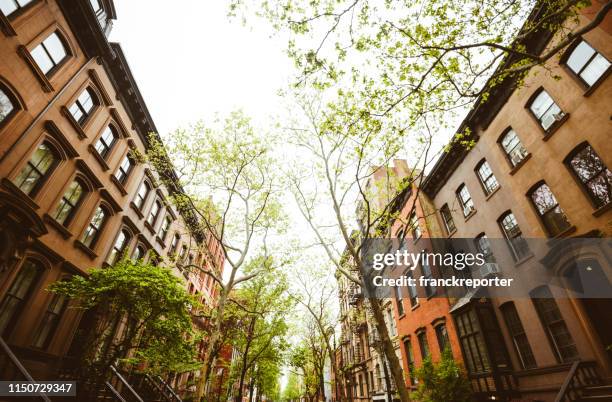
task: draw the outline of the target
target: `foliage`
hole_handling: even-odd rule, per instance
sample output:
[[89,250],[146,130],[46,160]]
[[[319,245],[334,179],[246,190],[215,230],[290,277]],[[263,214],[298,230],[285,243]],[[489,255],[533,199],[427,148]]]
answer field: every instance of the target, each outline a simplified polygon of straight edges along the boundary
[[[193,332],[190,309],[199,303],[185,291],[182,281],[172,274],[170,269],[128,259],[123,259],[110,268],[91,269],[88,277],[76,276],[66,281],[58,281],[49,286],[49,290],[68,297],[74,301],[77,308],[94,311],[98,314],[97,329],[90,331],[92,338],[87,341],[84,357],[88,364],[102,364],[105,368],[119,358],[131,363],[145,363],[147,371],[158,373],[173,371],[184,371],[194,367],[195,344],[200,338]],[[96,353],[101,346],[114,339],[118,324],[125,325],[122,337],[101,353]]]
[[282,400],[287,402],[292,401],[299,401],[302,394],[300,383],[300,378],[296,373],[290,372],[288,376],[287,384],[285,386],[282,393]]
[[423,365],[415,372],[419,382],[418,390],[410,395],[415,400],[421,402],[445,402],[449,401],[460,402],[467,402],[471,401],[471,388],[468,380],[462,368],[457,364],[453,358],[451,350],[447,347],[443,352],[441,362],[433,364],[430,357],[424,360]]

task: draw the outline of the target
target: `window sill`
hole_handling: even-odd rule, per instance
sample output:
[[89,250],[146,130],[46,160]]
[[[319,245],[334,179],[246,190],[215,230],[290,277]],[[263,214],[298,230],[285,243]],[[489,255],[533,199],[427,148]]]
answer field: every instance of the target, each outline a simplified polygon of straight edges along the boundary
[[411,311],[413,311],[420,307],[420,303],[418,301],[415,305],[411,306]]
[[62,106],[61,108],[61,112],[75,130],[76,131],[79,138],[79,139],[83,140],[83,139],[87,138],[87,136],[80,124],[76,121],[66,106]]
[[498,185],[496,189],[494,189],[491,193],[486,196],[485,201],[487,201],[491,198],[500,190],[501,186],[502,185]]
[[151,234],[151,235],[155,235],[155,230],[153,226],[147,221],[144,224],[144,226],[148,229]]
[[453,237],[453,236],[457,231],[456,227],[455,229],[448,233],[447,237],[449,238]]
[[111,174],[110,177],[110,178],[113,183],[124,196],[128,194],[127,191],[124,186],[115,176],[116,175]]
[[577,229],[575,225],[571,225],[571,226],[559,233],[550,239],[548,242],[549,243],[552,241],[563,238],[575,232],[576,232]]
[[43,218],[45,222],[49,224],[65,238],[63,239],[67,239],[71,237],[72,237],[72,233],[64,226],[58,222],[52,217],[48,214],[44,214]]
[[563,117],[552,125],[548,130],[545,130],[545,134],[543,138],[542,139],[543,141],[547,141],[551,138],[570,116],[570,114],[569,113],[565,113]]
[[130,202],[130,206],[135,212],[138,215],[140,219],[142,219],[144,218],[144,214],[142,212],[136,205],[134,202]]
[[98,256],[93,250],[79,240],[75,240],[74,243],[75,247],[79,249],[89,256],[88,257],[92,260],[95,260]]
[[476,214],[477,210],[473,209],[468,215],[464,217],[465,222],[469,221],[473,215],[474,216]]
[[526,262],[534,257],[534,254],[532,253],[529,254],[523,257],[519,260],[515,262],[515,267],[518,267],[522,265]]
[[88,145],[88,151],[93,155],[96,160],[100,165],[103,171],[108,171],[110,168],[104,159],[97,151],[92,144]]
[[598,217],[604,214],[610,210],[612,209],[612,202],[609,203],[599,208],[592,213],[593,216]]
[[158,244],[159,243],[162,247],[164,249],[166,248],[166,244],[165,241],[158,236],[156,236],[156,240]]
[[531,159],[532,155],[531,153],[528,153],[520,162],[509,171],[509,173],[511,176],[515,174],[527,161]]

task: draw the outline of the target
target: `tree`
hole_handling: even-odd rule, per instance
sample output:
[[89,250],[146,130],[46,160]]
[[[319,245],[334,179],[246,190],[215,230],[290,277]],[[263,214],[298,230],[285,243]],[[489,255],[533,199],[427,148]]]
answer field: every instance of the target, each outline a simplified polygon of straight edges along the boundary
[[295,372],[290,372],[288,376],[287,384],[286,384],[284,389],[282,393],[282,399],[285,401],[291,402],[295,401],[299,401],[302,394],[299,377]]
[[[203,269],[204,273],[212,277],[220,288],[217,307],[211,317],[211,330],[208,336],[196,395],[200,401],[203,397],[210,367],[221,336],[225,310],[232,290],[238,285],[258,275],[258,270],[240,276],[240,271],[250,259],[250,250],[254,244],[264,250],[264,259],[268,258],[266,240],[268,234],[281,226],[283,221],[278,200],[279,184],[274,167],[276,162],[272,155],[274,139],[268,134],[256,132],[250,123],[250,119],[240,112],[235,112],[225,119],[210,126],[199,123],[189,129],[179,129],[166,138],[165,145],[154,136],[150,136],[150,145],[147,156],[160,179],[168,188],[173,189],[172,201],[183,214],[191,217],[190,223],[203,238],[210,236],[220,245],[228,270],[224,279],[219,274],[223,267]],[[183,264],[185,270],[201,270],[198,266]],[[204,242],[199,252],[211,254]],[[271,265],[261,264],[261,269],[269,269]]]
[[[74,276],[69,280],[58,281],[50,285],[49,290],[70,298],[76,308],[95,313],[94,328],[88,332],[88,337],[81,340],[83,366],[91,369],[83,376],[104,376],[111,365],[119,359],[135,364],[144,364],[145,370],[158,374],[184,370],[196,366],[195,355],[195,343],[200,339],[192,328],[190,310],[198,305],[198,301],[187,293],[181,280],[174,276],[170,269],[145,263],[141,260],[135,261],[125,259],[108,268],[95,268],[89,271],[89,277]],[[122,326],[121,336],[117,338],[117,331]]]
[[454,361],[451,350],[447,347],[443,352],[440,362],[433,364],[430,357],[426,358],[421,367],[416,371],[416,375],[419,381],[419,385],[417,389],[411,396],[416,400],[422,402],[444,402],[448,401],[461,402],[467,402],[471,401],[471,389],[470,384],[462,368]]
[[[286,347],[286,341],[285,337],[288,330],[285,318],[294,304],[286,297],[287,285],[287,280],[282,272],[263,272],[236,290],[231,300],[236,310],[237,320],[242,323],[242,330],[238,332],[232,341],[232,345],[238,353],[238,357],[231,368],[239,384],[235,397],[236,401],[242,401],[244,387],[248,382],[249,388],[249,400],[251,400],[255,387],[264,382],[268,386],[268,390],[275,385],[270,380],[270,374],[279,373],[283,358],[283,353]],[[261,258],[253,260],[246,272],[258,269],[258,264],[270,263],[268,259]],[[258,395],[263,391],[258,387]]]

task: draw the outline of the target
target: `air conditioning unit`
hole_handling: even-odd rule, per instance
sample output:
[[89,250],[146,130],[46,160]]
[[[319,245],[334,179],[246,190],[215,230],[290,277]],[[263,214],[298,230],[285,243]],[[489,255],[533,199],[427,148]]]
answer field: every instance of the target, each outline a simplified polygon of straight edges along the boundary
[[480,275],[482,278],[486,278],[488,276],[497,274],[500,272],[499,265],[496,263],[484,263],[480,268]]
[[545,116],[544,117],[541,122],[542,125],[545,130],[552,126],[557,120],[555,116],[557,115],[550,114]]
[[555,120],[558,121],[562,120],[565,115],[566,114],[562,111],[559,111],[559,112],[553,115]]

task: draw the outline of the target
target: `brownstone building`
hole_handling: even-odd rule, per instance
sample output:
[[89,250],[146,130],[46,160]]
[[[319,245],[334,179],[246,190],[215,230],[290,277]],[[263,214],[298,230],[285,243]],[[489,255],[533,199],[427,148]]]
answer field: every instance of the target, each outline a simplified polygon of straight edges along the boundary
[[[224,259],[221,248],[209,235],[200,231],[193,215],[186,211],[178,211],[169,203],[170,193],[182,189],[162,187],[153,170],[133,155],[146,152],[148,135],[156,129],[120,46],[106,40],[116,16],[112,0],[71,1],[59,0],[11,0],[0,2],[0,257],[0,350],[5,366],[20,364],[36,379],[54,379],[63,358],[70,355],[71,347],[78,343],[79,312],[66,308],[68,301],[45,290],[50,283],[72,275],[86,275],[89,267],[102,267],[113,263],[123,255],[157,260],[173,255],[176,263],[192,263],[221,274]],[[189,293],[200,295],[204,303],[213,307],[217,289],[210,275],[183,272],[176,268],[176,274],[184,276]],[[18,359],[18,363],[6,358],[9,348]],[[179,378],[174,384],[178,386],[187,378]]]
[[[470,128],[475,145],[469,150],[457,144],[437,162],[422,187],[437,211],[439,234],[429,230],[432,237],[473,239],[481,249],[503,261],[513,261],[502,271],[538,283],[527,298],[500,297],[486,298],[476,291],[454,302],[451,310],[466,366],[476,396],[481,399],[497,398],[534,401],[575,400],[580,396],[597,400],[612,400],[612,362],[609,347],[612,343],[612,327],[609,322],[612,300],[609,246],[586,246],[579,249],[554,247],[552,240],[533,250],[525,239],[561,239],[566,238],[609,239],[612,234],[612,172],[611,118],[612,84],[609,78],[612,58],[612,39],[609,18],[600,26],[580,37],[557,58],[549,60],[544,68],[533,68],[521,88],[515,89],[515,82],[508,80],[492,90],[488,101],[481,103],[471,111],[459,130]],[[607,298],[575,298],[570,276],[577,274],[590,276],[607,289]],[[540,35],[527,44],[533,51],[541,51],[556,42],[553,36]],[[540,282],[545,270],[551,270],[555,279],[542,286]],[[579,21],[580,26],[588,23],[594,9],[587,9]],[[503,239],[503,247],[488,248],[493,239]],[[600,388],[587,387],[598,381]]]

